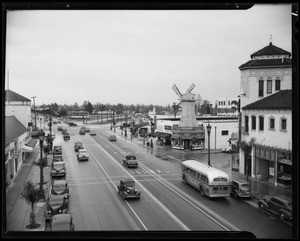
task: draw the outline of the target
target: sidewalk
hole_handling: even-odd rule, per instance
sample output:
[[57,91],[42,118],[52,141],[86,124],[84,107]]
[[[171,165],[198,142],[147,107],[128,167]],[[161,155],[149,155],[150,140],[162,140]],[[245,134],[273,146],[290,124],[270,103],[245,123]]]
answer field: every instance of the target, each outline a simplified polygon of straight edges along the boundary
[[[36,221],[40,226],[34,229],[29,229],[25,227],[30,223],[30,217],[31,207],[21,196],[22,189],[25,183],[30,180],[34,183],[39,183],[40,177],[40,170],[39,166],[34,163],[40,160],[39,159],[40,148],[36,146],[33,150],[22,164],[18,173],[12,181],[12,183],[7,187],[6,192],[6,231],[44,231],[44,214],[45,206],[46,202],[41,200],[37,203],[35,207]],[[49,190],[50,170],[50,166],[46,166],[44,169],[44,187],[46,194]],[[50,159],[48,154],[48,164],[50,164]]]
[[[250,177],[248,177],[252,191],[253,197],[251,200],[243,199],[246,202],[253,206],[258,207],[257,202],[259,198],[265,195],[281,195],[288,196],[292,198],[292,190],[283,188],[279,186],[275,186],[267,181],[263,181]],[[153,137],[153,148],[144,145],[144,141],[142,137],[131,138],[129,133],[126,141],[134,143],[140,147],[147,149],[151,148],[156,156],[162,159],[167,158],[167,154],[174,151],[171,147],[165,146],[157,145]],[[230,165],[221,165],[217,167],[220,168],[224,171],[228,173],[232,180],[235,179],[241,179],[246,180],[247,176],[236,171],[230,171]],[[120,137],[124,138],[124,131],[122,136],[121,131],[118,127],[115,133],[112,129],[111,132],[119,135]],[[210,152],[211,154],[222,153],[222,149],[211,149]],[[208,153],[207,148],[200,153],[209,154]],[[191,156],[196,151],[191,151]],[[186,152],[190,152],[187,149]],[[181,151],[182,153],[186,151]],[[197,150],[196,153],[199,153]]]

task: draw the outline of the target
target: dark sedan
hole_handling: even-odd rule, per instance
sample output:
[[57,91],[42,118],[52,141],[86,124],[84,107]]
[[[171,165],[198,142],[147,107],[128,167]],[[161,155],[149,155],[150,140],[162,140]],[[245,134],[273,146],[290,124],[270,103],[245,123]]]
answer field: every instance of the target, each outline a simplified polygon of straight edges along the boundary
[[51,194],[56,195],[65,195],[67,199],[69,196],[69,189],[67,183],[67,181],[65,180],[56,180],[54,181],[53,182],[53,183],[51,187]]
[[49,223],[53,215],[65,213],[68,206],[68,199],[64,196],[66,195],[50,195],[50,196],[48,199],[45,214],[45,221]]

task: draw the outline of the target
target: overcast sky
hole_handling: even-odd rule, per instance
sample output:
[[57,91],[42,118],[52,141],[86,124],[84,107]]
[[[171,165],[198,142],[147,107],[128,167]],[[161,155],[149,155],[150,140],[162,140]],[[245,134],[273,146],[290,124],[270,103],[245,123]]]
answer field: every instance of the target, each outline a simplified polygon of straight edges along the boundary
[[192,94],[200,94],[202,98],[214,104],[218,98],[235,98],[240,92],[240,81],[241,73],[238,67],[250,60],[250,55],[268,45],[272,34],[272,44],[292,53],[291,4],[259,4],[248,10],[88,10],[36,10],[8,11],[7,17],[5,90],[7,87],[7,79],[9,75],[9,89],[30,99],[36,95],[36,105],[55,103],[59,104],[72,104],[76,102],[81,106],[85,100],[94,104],[98,103],[123,104],[168,105],[178,101],[178,97],[172,89],[174,83],[183,94],[193,83],[196,87],[192,90]]

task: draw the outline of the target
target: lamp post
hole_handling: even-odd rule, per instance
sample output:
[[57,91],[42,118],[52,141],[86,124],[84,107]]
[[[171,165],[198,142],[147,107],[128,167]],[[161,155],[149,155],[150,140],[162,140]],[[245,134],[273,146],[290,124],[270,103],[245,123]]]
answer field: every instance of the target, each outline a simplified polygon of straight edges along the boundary
[[40,169],[40,181],[39,194],[41,199],[45,198],[44,197],[43,188],[43,181],[44,183],[43,178],[43,155],[42,151],[43,147],[43,143],[45,138],[45,134],[42,129],[39,133],[40,150],[40,163],[39,161]]
[[34,106],[34,111],[35,125],[35,130],[37,126],[36,121],[36,114],[35,101],[36,96],[30,98],[33,98]]
[[209,123],[208,123],[207,127],[205,128],[207,128],[208,138],[208,166],[211,166],[210,159],[210,137],[211,127]]

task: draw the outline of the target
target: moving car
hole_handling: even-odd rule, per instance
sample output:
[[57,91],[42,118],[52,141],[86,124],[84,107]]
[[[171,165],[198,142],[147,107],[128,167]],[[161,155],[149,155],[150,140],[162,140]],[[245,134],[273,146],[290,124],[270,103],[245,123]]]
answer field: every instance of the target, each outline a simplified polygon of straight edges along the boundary
[[85,135],[85,130],[84,129],[80,129],[79,134],[81,135]]
[[96,134],[96,132],[92,131],[90,131],[90,135],[93,136],[97,135]]
[[66,174],[66,169],[65,162],[61,162],[62,161],[58,162],[53,162],[52,165],[51,175],[52,177],[65,176]]
[[67,133],[67,129],[65,128],[62,129],[62,134],[65,135]]
[[243,180],[232,180],[231,183],[230,195],[234,197],[235,198],[251,198],[252,196],[250,185],[249,181]]
[[91,131],[89,127],[85,127],[85,132],[88,133]]
[[70,140],[70,136],[68,132],[66,133],[65,133],[63,137],[65,141],[66,140]]
[[135,182],[133,179],[127,178],[129,179],[122,179],[121,178],[120,183],[118,187],[117,186],[119,194],[121,195],[124,200],[129,198],[129,199],[133,198],[136,199],[140,199],[141,192],[139,190],[135,189]]
[[277,215],[278,215],[281,220],[292,220],[292,200],[290,197],[281,195],[277,195],[273,196],[269,195],[266,195],[258,201],[258,205],[259,209],[264,210],[266,210]]
[[82,142],[76,142],[74,145],[74,149],[77,153],[78,150],[83,149],[83,146]]
[[109,140],[110,141],[116,141],[116,135],[110,135]]
[[72,216],[69,214],[57,214],[52,217],[51,231],[74,231],[75,229],[75,225],[74,225]]
[[64,196],[66,195],[50,195],[47,201],[45,213],[45,222],[47,223],[51,223],[52,216],[58,214],[66,213],[66,210],[68,206],[68,199]]
[[62,131],[63,127],[62,129],[62,126],[58,126],[57,130],[60,131]]
[[72,122],[69,122],[69,126],[77,126],[77,124]]
[[138,161],[136,160],[136,156],[135,156],[131,154],[128,155],[127,154],[123,160],[123,165],[127,167],[138,167]]
[[51,187],[51,194],[56,195],[65,195],[66,198],[69,198],[69,189],[67,183],[67,181],[65,180],[54,180]]
[[53,150],[52,154],[55,155],[62,154],[62,146],[60,145],[55,145],[53,146]]
[[77,159],[80,161],[85,160],[89,160],[89,156],[86,149],[80,149],[77,154]]

